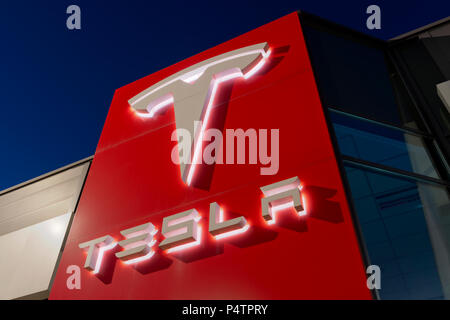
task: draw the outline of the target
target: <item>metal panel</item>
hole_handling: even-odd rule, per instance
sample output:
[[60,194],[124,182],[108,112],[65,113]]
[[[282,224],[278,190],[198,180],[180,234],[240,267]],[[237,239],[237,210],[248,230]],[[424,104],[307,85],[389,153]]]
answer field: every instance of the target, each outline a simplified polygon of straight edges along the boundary
[[0,261],[0,299],[42,299],[47,297],[52,279],[70,222],[72,214],[75,210],[90,163],[89,158],[80,162],[63,168],[4,191],[0,193],[0,250],[2,257]]
[[74,211],[89,164],[88,162],[53,175],[22,187],[0,195],[0,236],[63,214]]
[[47,292],[53,273],[71,214],[67,213],[48,220],[0,236],[0,251],[2,255],[2,259],[0,263],[0,299],[14,299],[26,296],[30,299],[35,299],[39,297],[29,297],[30,295]]
[[437,84],[437,91],[439,96],[449,112],[450,112],[450,80],[447,81],[439,84]]

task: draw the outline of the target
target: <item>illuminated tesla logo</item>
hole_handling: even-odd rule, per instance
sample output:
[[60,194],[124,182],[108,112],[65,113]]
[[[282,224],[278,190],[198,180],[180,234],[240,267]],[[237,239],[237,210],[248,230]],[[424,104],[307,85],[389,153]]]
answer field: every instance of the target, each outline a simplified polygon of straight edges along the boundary
[[[115,253],[115,256],[126,264],[135,264],[152,258],[158,248],[168,254],[201,245],[202,228],[199,222],[203,218],[195,208],[169,216],[163,218],[161,232],[164,238],[157,247],[155,236],[158,230],[152,223],[146,223],[142,225],[121,231],[125,239],[117,242],[109,235],[79,244],[79,247],[88,252],[84,267],[95,274],[100,272],[103,257],[105,252],[114,248],[118,245],[124,250]],[[270,226],[275,224],[275,214],[283,209],[294,208],[299,217],[306,215],[305,200],[301,192],[301,185],[298,176],[259,188],[263,194],[261,202],[263,220]],[[237,236],[244,233],[251,228],[251,222],[242,216],[236,218],[225,220],[225,213],[222,207],[216,202],[210,202],[208,231],[215,241]]]
[[[182,179],[187,185],[191,185],[196,166],[201,160],[201,150],[204,133],[210,120],[216,94],[221,83],[241,78],[245,80],[250,78],[260,70],[266,62],[271,52],[267,43],[259,43],[222,54],[198,63],[175,74],[153,85],[129,100],[130,105],[138,116],[152,118],[163,112],[166,107],[173,104],[177,129],[184,129],[190,131],[190,150],[189,161],[179,163]],[[194,128],[193,123],[198,120],[200,124],[199,128]],[[179,143],[181,137],[177,137]]]

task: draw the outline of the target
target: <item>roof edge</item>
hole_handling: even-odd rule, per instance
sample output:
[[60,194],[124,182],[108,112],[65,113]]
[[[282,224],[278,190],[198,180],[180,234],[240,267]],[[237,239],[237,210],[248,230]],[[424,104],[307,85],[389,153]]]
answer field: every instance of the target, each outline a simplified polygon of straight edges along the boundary
[[0,196],[4,195],[5,194],[16,190],[36,182],[40,180],[42,180],[51,176],[62,172],[77,166],[90,161],[94,158],[94,156],[90,156],[80,160],[67,165],[49,172],[21,183],[6,189],[2,190],[0,190]]
[[407,39],[408,38],[413,37],[423,32],[425,32],[448,22],[450,22],[450,16],[448,16],[444,18],[436,21],[429,24],[410,31],[403,34],[397,36],[388,40],[388,42]]

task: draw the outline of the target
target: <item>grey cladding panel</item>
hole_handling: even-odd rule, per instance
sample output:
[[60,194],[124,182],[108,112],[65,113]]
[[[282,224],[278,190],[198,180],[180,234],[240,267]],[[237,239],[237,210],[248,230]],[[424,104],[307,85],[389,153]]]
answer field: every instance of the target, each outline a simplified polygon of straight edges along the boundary
[[74,211],[88,168],[90,163],[85,163],[80,165],[55,174],[24,186],[0,195],[0,235],[6,234],[20,229],[66,213]]

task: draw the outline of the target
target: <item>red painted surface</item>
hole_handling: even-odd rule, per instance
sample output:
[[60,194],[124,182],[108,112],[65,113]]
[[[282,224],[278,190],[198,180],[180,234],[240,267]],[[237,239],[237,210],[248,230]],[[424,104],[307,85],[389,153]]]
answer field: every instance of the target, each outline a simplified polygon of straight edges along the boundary
[[[364,269],[349,211],[297,15],[293,13],[220,45],[121,88],[116,91],[79,204],[49,299],[367,299],[371,297],[365,285]],[[128,100],[151,85],[178,71],[203,60],[238,48],[266,41],[276,50],[268,69],[246,81],[236,81],[232,88],[224,128],[280,129],[280,168],[275,176],[260,176],[260,165],[215,165],[209,190],[186,187],[181,179],[179,167],[172,163],[170,156],[175,143],[169,137],[175,128],[173,108],[158,118],[146,119],[136,117],[128,105]],[[86,256],[77,244],[108,234],[121,241],[119,231],[151,221],[160,230],[163,217],[193,208],[197,209],[203,217],[201,223],[203,231],[207,230],[209,202],[217,202],[225,208],[226,217],[244,215],[252,226],[246,233],[217,243],[207,232],[203,232],[202,245],[177,254],[165,254],[158,249],[156,256],[135,268],[105,257],[103,276],[99,277],[81,269],[81,290],[69,290],[66,286],[68,265],[83,266]],[[277,216],[277,225],[268,226],[261,217],[261,187],[298,175],[304,187],[307,215],[301,218],[288,211]]]

